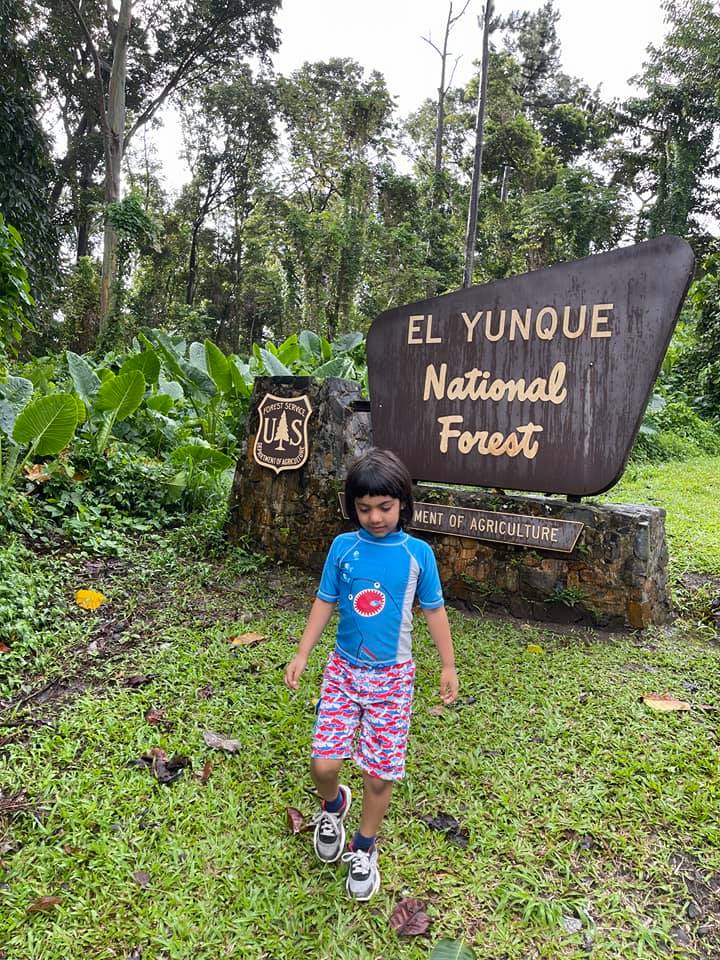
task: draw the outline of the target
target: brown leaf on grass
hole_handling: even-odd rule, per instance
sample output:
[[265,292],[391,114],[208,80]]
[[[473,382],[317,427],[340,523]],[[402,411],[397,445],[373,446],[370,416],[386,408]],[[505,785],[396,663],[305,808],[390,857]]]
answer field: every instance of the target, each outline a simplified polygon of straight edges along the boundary
[[194,773],[195,778],[204,786],[208,781],[212,770],[212,765],[208,759],[203,766],[202,771]]
[[429,709],[429,714],[433,716],[440,716],[444,715],[445,711],[445,707],[442,705],[435,705]]
[[133,948],[127,960],[142,960],[143,952],[141,947],[138,946]]
[[643,695],[641,699],[648,706],[652,709],[661,712],[688,711],[692,708],[688,702],[675,699],[669,692],[662,694],[652,693]]
[[433,920],[425,913],[426,905],[423,901],[413,898],[405,898],[398,903],[389,920],[390,926],[401,936],[415,936],[425,934]]
[[254,645],[263,641],[266,639],[266,635],[253,632],[243,634],[229,637],[228,636],[227,641],[231,646],[249,646]]
[[162,784],[170,784],[180,777],[183,769],[190,766],[190,760],[186,756],[176,755],[168,759],[166,754],[161,748],[155,747],[135,761],[134,764],[149,769],[158,781]]
[[295,808],[289,806],[286,810],[288,825],[292,833],[295,834],[299,833],[305,829],[306,825],[305,819],[302,813]]
[[10,653],[11,652],[11,648],[5,644],[1,642],[0,643],[0,654],[6,653]]
[[145,718],[146,722],[150,725],[162,727],[169,730],[172,729],[173,725],[171,721],[167,719],[164,709],[153,707],[146,713]]
[[119,678],[118,683],[124,687],[137,688],[145,685],[149,683],[154,679],[154,675],[133,675],[128,677]]
[[147,889],[150,884],[150,878],[148,873],[144,871],[133,871],[133,877],[137,884],[143,889]]
[[33,902],[27,909],[28,913],[42,912],[53,908],[62,902],[62,898],[58,896],[42,896]]
[[203,739],[207,746],[211,748],[234,754],[239,752],[241,748],[240,742],[236,740],[227,739],[211,731],[203,731]]
[[207,700],[211,698],[214,694],[214,688],[210,683],[205,686],[197,691],[196,695],[198,699]]

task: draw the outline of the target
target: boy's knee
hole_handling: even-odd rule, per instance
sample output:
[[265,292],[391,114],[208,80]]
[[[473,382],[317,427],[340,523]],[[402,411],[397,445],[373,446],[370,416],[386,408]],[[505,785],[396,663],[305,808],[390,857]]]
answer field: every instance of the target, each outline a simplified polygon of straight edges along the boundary
[[364,777],[364,781],[367,788],[372,794],[379,797],[384,795],[391,791],[393,786],[393,781],[384,780],[367,774]]
[[335,759],[315,758],[311,758],[311,771],[314,776],[322,780],[328,779],[332,779],[337,776],[342,766],[343,761]]

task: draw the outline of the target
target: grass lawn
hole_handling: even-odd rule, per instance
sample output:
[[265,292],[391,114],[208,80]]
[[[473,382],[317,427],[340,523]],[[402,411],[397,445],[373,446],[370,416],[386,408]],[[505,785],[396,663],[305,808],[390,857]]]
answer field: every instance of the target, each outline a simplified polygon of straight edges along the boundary
[[[609,635],[591,631],[565,632],[450,612],[462,686],[459,706],[437,714],[438,665],[425,628],[416,629],[417,691],[407,779],[397,788],[380,840],[381,892],[366,906],[345,899],[342,870],[315,863],[309,833],[290,834],[285,809],[316,810],[306,761],[319,679],[331,636],[316,651],[297,694],[285,690],[281,677],[304,621],[315,583],[300,572],[274,566],[243,574],[242,556],[223,563],[196,560],[165,541],[110,562],[72,556],[61,567],[63,590],[42,668],[7,705],[0,729],[0,801],[28,807],[0,818],[0,956],[5,960],[187,960],[301,960],[421,960],[442,937],[461,938],[486,960],[556,958],[720,958],[720,795],[717,710],[656,714],[639,700],[645,693],[669,691],[693,704],[720,708],[720,650],[710,628],[679,620],[672,629]],[[718,460],[636,471],[612,497],[667,505],[671,546],[678,569],[717,573]],[[420,897],[433,920],[428,936],[400,939],[387,920],[403,897]],[[154,746],[191,762],[174,783],[162,786],[134,760]],[[71,601],[76,588],[102,589],[110,601],[95,613],[80,611]],[[205,730],[241,741],[239,754],[208,749]],[[266,638],[252,646],[233,646],[227,639],[253,630]],[[60,898],[45,910],[27,912],[40,897]],[[425,821],[443,816],[453,829],[437,830]],[[359,797],[360,777],[348,767],[349,782]]]

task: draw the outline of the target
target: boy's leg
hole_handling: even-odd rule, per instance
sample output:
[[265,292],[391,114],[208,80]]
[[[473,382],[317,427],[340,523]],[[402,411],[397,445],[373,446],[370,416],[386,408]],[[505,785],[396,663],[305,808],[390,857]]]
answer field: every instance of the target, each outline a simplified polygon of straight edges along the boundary
[[363,771],[363,802],[359,826],[359,830],[362,835],[369,838],[377,835],[383,818],[387,810],[392,796],[393,782],[376,778]]
[[337,798],[339,787],[339,774],[343,763],[343,759],[329,759],[314,757],[311,760],[311,775],[320,796],[323,800],[332,802]]

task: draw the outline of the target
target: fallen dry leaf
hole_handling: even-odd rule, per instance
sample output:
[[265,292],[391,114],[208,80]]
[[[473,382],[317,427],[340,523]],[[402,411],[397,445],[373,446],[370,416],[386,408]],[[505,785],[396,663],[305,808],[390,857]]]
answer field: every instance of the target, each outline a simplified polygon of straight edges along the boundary
[[265,640],[267,636],[254,632],[228,637],[227,642],[233,646],[248,645],[253,645],[261,642]]
[[149,683],[154,679],[154,675],[133,675],[123,678],[119,678],[118,682],[123,686],[131,688],[137,688],[145,685]]
[[62,898],[58,896],[42,896],[35,901],[27,908],[27,912],[30,913],[45,911],[53,908],[62,902]]
[[207,684],[206,686],[198,690],[196,694],[197,698],[207,700],[211,698],[214,694],[214,689],[211,684]]
[[183,769],[191,765],[189,758],[181,755],[175,755],[168,759],[166,754],[161,748],[155,747],[132,763],[150,770],[160,784],[171,784],[181,776]]
[[224,738],[217,734],[211,731],[203,731],[203,739],[207,746],[230,753],[236,753],[240,751],[241,745],[239,741]]
[[423,901],[413,898],[405,898],[399,902],[389,920],[390,925],[400,936],[416,936],[426,933],[432,921],[430,917],[425,913],[426,905]]
[[98,609],[102,605],[107,602],[107,598],[99,591],[82,589],[76,592],[75,597],[75,603],[83,609],[90,610]]
[[0,653],[7,653],[11,652],[10,647],[3,643],[0,643]]
[[172,728],[172,723],[167,719],[164,709],[153,707],[146,713],[145,718],[146,722],[150,725],[161,726],[168,728]]
[[294,835],[300,832],[306,827],[306,822],[302,813],[295,808],[289,806],[286,811],[288,824],[291,831]]
[[672,695],[667,692],[663,694],[651,693],[642,696],[642,701],[653,710],[663,712],[686,711],[690,710],[691,706],[688,702],[675,699]]
[[146,889],[150,886],[150,878],[148,873],[144,871],[136,871],[132,874],[134,879],[138,884],[141,888]]
[[212,771],[212,764],[208,759],[204,764],[201,772],[196,772],[194,775],[203,786],[208,782],[210,775]]
[[442,716],[446,712],[444,705],[435,705],[429,709],[430,715],[435,716]]

